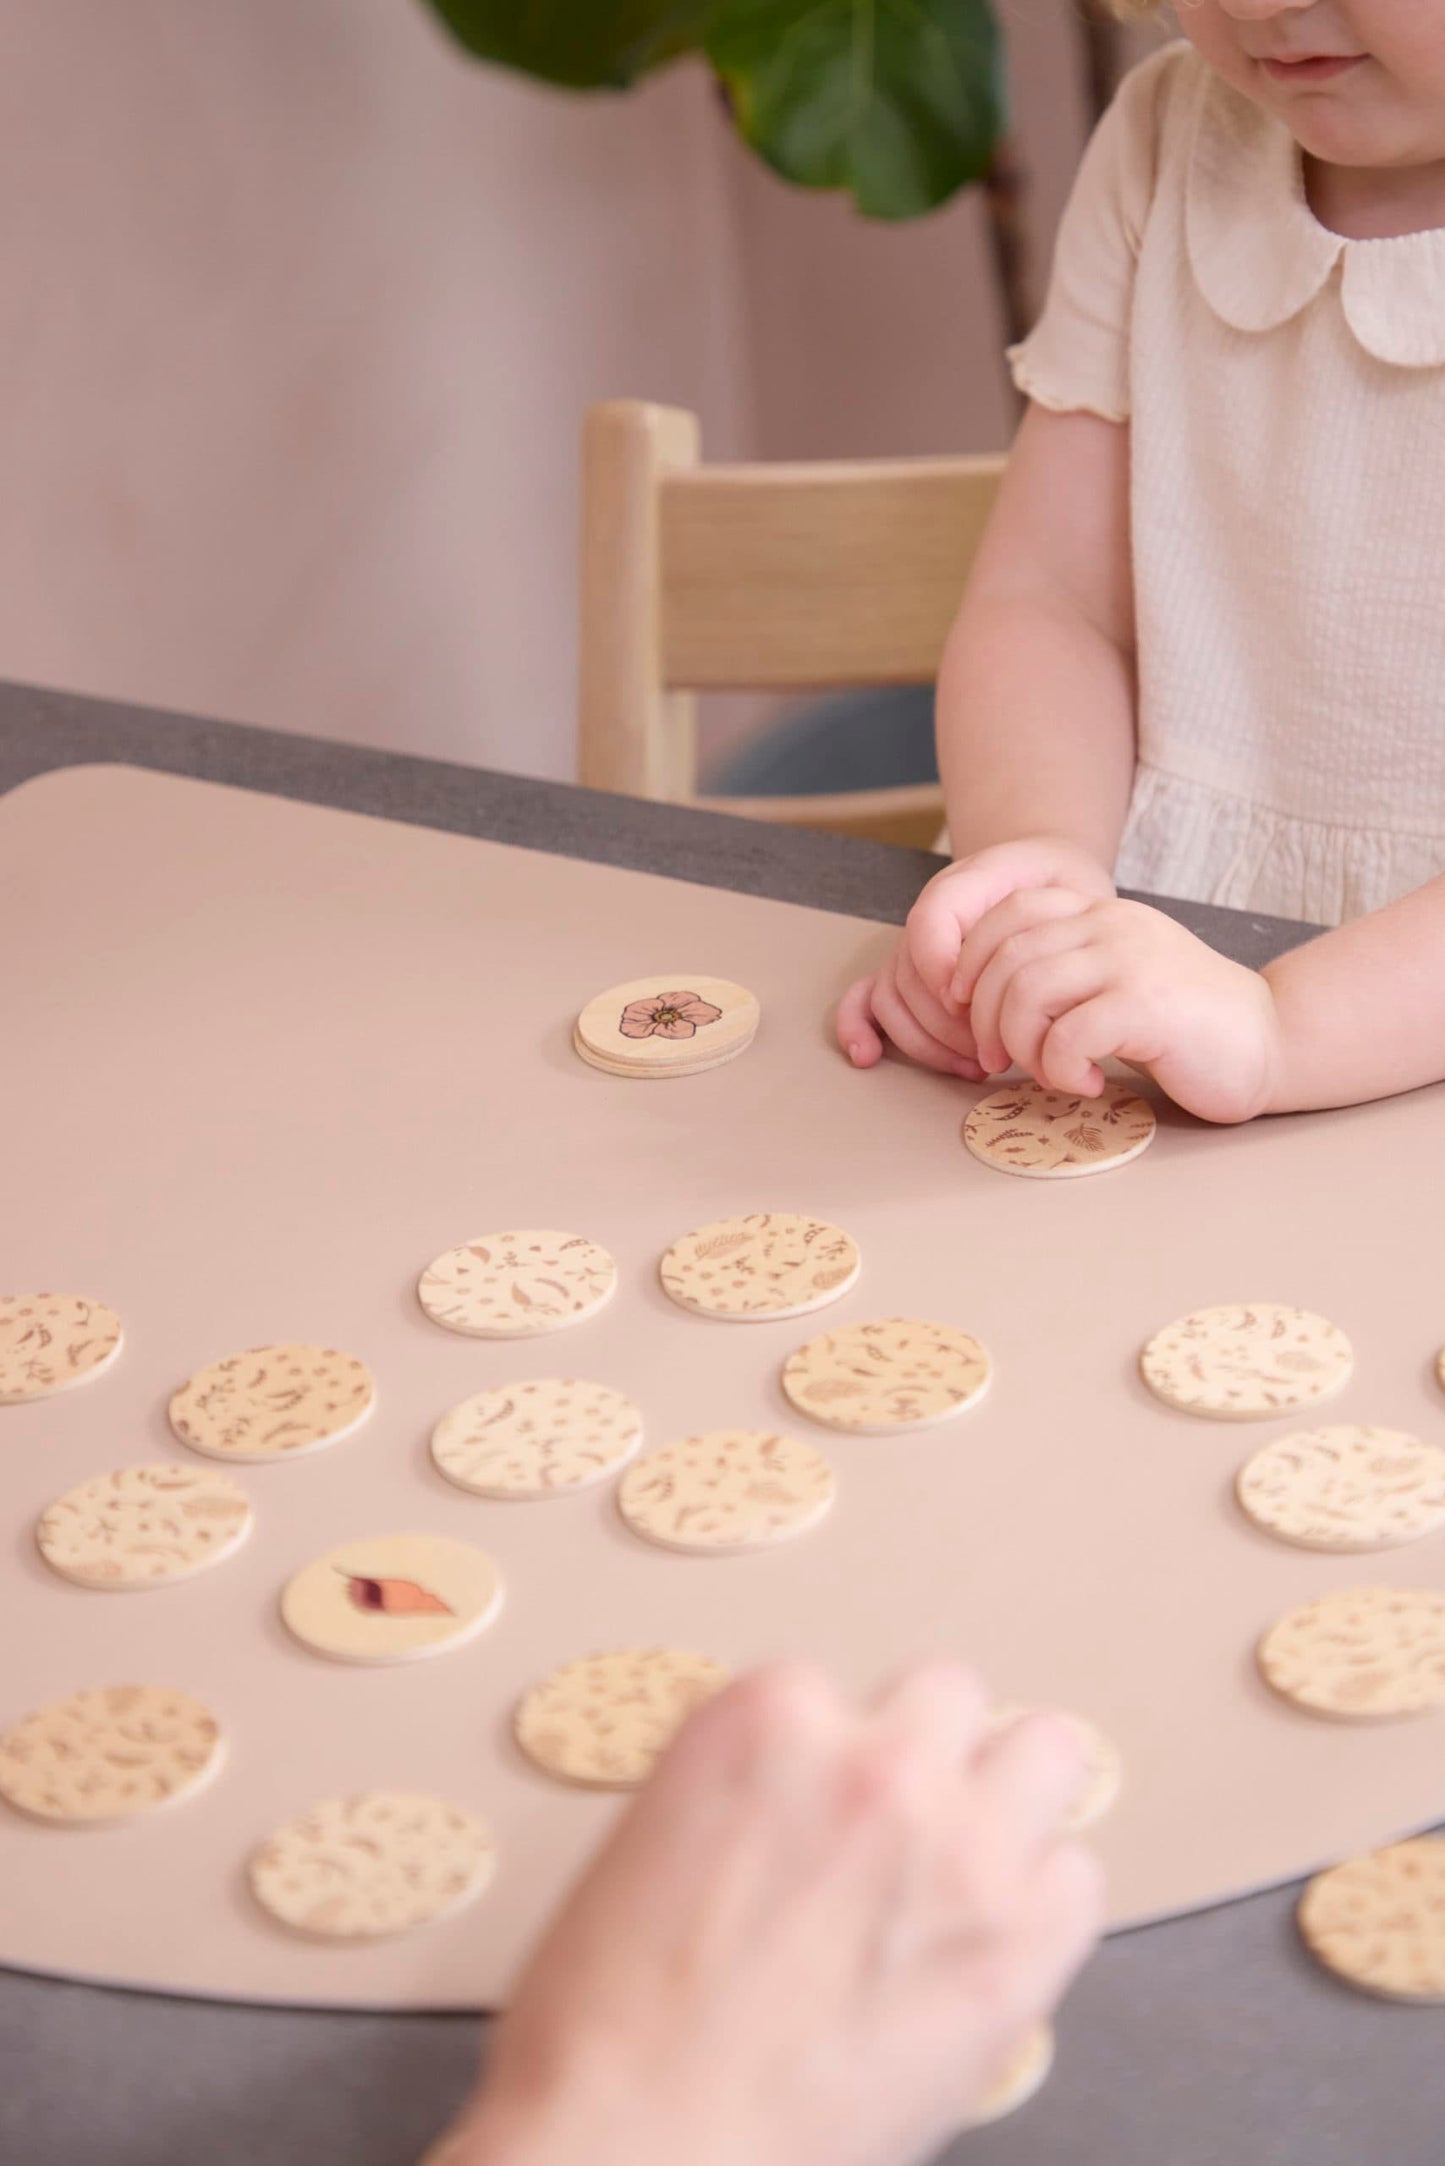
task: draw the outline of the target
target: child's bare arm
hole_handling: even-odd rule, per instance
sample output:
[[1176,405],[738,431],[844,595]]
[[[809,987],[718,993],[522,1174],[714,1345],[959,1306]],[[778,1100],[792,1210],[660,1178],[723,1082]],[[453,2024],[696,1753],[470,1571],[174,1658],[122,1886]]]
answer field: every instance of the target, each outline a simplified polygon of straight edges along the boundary
[[1128,428],[1087,413],[1057,414],[1032,405],[1016,440],[997,505],[949,640],[938,688],[939,751],[956,862],[922,890],[898,947],[883,969],[854,984],[838,1008],[838,1038],[856,1064],[868,1067],[880,1057],[885,1035],[912,1058],[952,1073],[977,1076],[972,1034],[950,990],[962,940],[985,912],[1018,890],[1050,886],[1112,897],[1112,863],[1130,797],[1135,748],[1132,589],[1128,521]]
[[1386,907],[1328,933],[1266,966],[1278,1026],[1277,1068],[1262,1110],[1278,1112],[1347,1105],[1393,1094],[1445,1078],[1445,879],[1443,875]]
[[1135,755],[1132,579],[1128,519],[1128,427],[1087,413],[1056,414],[1031,405],[1018,434],[998,501],[946,649],[938,691],[939,753],[955,859],[1030,836],[1057,836],[1083,849],[1108,872],[1116,851],[1131,791]]

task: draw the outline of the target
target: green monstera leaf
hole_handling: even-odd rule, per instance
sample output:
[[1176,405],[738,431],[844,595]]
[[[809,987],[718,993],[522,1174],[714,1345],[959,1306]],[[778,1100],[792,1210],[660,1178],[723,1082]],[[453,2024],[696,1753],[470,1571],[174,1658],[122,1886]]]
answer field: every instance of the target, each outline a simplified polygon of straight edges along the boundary
[[932,209],[986,172],[1006,122],[1001,39],[989,0],[430,0],[436,11],[469,52],[554,84],[579,89],[624,88],[650,70],[694,50],[707,55],[725,88],[739,132],[779,174],[805,187],[849,192],[865,215],[900,220]]
[[866,215],[891,219],[916,217],[983,176],[1003,131],[1005,106],[1001,38],[988,0],[722,0],[706,48],[732,97],[737,125],[746,139],[783,176],[808,187],[848,190]]
[[555,84],[578,89],[625,88],[650,69],[699,46],[716,8],[713,0],[431,0],[434,8],[461,43],[476,56]]

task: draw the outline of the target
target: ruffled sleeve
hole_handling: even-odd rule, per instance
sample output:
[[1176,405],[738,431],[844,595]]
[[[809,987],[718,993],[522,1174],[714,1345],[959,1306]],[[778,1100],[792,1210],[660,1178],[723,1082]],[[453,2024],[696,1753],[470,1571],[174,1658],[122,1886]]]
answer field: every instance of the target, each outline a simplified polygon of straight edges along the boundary
[[1046,306],[1032,334],[1007,352],[1015,382],[1025,395],[1057,411],[1086,410],[1119,422],[1130,415],[1129,336],[1138,253],[1154,189],[1164,111],[1189,47],[1174,43],[1149,58],[1126,77],[1086,148],[1059,230]]

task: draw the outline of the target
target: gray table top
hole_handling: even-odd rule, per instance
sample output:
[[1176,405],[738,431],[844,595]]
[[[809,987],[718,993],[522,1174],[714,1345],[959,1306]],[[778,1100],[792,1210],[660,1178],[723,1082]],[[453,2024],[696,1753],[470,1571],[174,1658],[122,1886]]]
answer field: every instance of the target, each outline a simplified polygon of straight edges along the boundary
[[[1015,2120],[960,2141],[948,2159],[961,2166],[1284,2166],[1440,2166],[1445,2020],[1438,2011],[1395,2008],[1354,1995],[1319,1972],[1298,1948],[1291,1923],[1295,1890],[1282,1889],[1108,1941],[1061,2012],[1059,2068],[1043,2095]],[[208,2166],[412,2166],[470,2082],[480,2026],[466,2018],[295,2012],[164,1999],[0,1972],[0,2158],[27,2166],[173,2166],[203,2158]],[[58,766],[110,761],[168,771],[896,923],[937,861],[922,853],[746,823],[385,752],[251,730],[27,688],[0,686],[0,792]],[[1301,938],[1302,927],[1198,906],[1164,905],[1223,951],[1254,966]]]

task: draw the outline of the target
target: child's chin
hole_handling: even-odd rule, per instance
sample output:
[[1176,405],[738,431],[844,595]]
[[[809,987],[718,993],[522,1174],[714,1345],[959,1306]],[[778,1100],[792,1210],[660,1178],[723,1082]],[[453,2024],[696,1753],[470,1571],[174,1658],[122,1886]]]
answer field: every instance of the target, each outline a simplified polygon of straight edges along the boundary
[[1287,125],[1305,154],[1327,164],[1364,168],[1387,168],[1434,161],[1445,156],[1445,144],[1422,151],[1415,142],[1417,128],[1378,94],[1378,72],[1371,86],[1368,61],[1361,68],[1306,90],[1277,86],[1260,70],[1251,91],[1255,101]]

